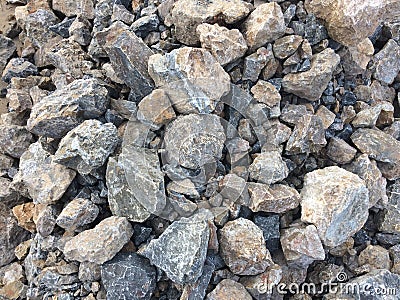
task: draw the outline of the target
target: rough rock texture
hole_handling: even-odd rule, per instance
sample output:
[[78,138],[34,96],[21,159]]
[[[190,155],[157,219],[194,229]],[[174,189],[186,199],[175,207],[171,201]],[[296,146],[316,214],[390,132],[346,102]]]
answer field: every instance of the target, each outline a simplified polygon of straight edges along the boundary
[[220,249],[221,255],[227,265],[232,272],[238,275],[256,275],[264,272],[266,268],[272,264],[271,256],[265,245],[263,233],[254,223],[249,220],[243,218],[239,218],[229,222],[220,230]]
[[0,36],[0,73],[3,73],[4,67],[5,67],[8,60],[13,54],[16,50],[16,46],[14,42],[9,38],[5,36],[1,35]]
[[113,258],[130,239],[133,233],[132,227],[126,218],[113,216],[105,219],[93,228],[82,232],[72,238],[66,242],[63,251],[65,257],[70,260],[76,260],[80,262],[88,261],[101,264]]
[[33,137],[31,133],[27,130],[25,126],[11,125],[4,125],[0,124],[0,153],[8,154],[13,157],[19,158],[28,148],[33,141]]
[[93,0],[71,0],[67,1],[61,0],[54,0],[52,1],[53,9],[61,12],[65,15],[69,17],[75,16],[82,15],[89,19],[93,19],[94,17],[94,5]]
[[109,102],[107,89],[101,85],[96,79],[81,79],[75,81],[61,89],[57,90],[34,105],[32,108],[31,114],[26,127],[33,133],[39,135],[56,138],[61,138],[69,131],[85,120],[98,117],[104,113]]
[[332,49],[328,48],[323,51],[313,56],[311,60],[311,66],[310,70],[303,72],[286,74],[283,79],[282,86],[285,91],[306,99],[312,101],[317,101],[321,96],[323,92],[326,88],[331,78],[333,72],[340,62],[340,57]]
[[286,36],[276,40],[273,47],[274,55],[279,59],[284,59],[294,54],[304,39],[300,36],[296,35],[289,35],[287,36]]
[[359,266],[368,265],[371,270],[374,269],[385,269],[390,270],[391,266],[391,262],[388,250],[378,245],[368,245],[364,250],[360,252],[358,259]]
[[36,226],[33,220],[33,217],[35,206],[33,202],[30,202],[19,205],[13,207],[12,211],[18,222],[18,225],[23,228],[33,233],[36,231]]
[[375,78],[383,83],[392,84],[395,78],[400,71],[400,46],[392,39],[390,39],[383,48],[383,49],[376,54],[373,59],[374,63],[374,78]]
[[90,223],[94,221],[99,213],[99,209],[94,203],[87,199],[79,198],[74,199],[66,205],[59,215],[56,220],[57,225],[67,230],[74,230],[77,228]]
[[284,19],[282,11],[280,6],[277,3],[273,2],[271,3],[265,3],[258,6],[249,16],[243,24],[243,34],[246,40],[249,47],[253,50],[269,42],[271,42],[284,35],[286,28]]
[[344,140],[336,138],[332,138],[329,143],[327,147],[327,156],[332,160],[340,164],[344,164],[349,163],[353,160],[358,150],[352,147],[347,143]]
[[186,114],[194,112],[199,113],[208,113],[214,110],[216,104],[222,96],[226,95],[230,89],[230,80],[229,76],[210,52],[204,49],[198,48],[185,47],[171,51],[165,55],[157,54],[151,56],[148,63],[150,76],[152,77],[157,87],[162,87],[167,93],[174,107],[178,112]]
[[301,201],[302,213],[301,220],[304,222],[312,223],[317,227],[318,233],[325,246],[332,247],[337,246],[345,241],[359,230],[367,220],[369,204],[368,191],[363,180],[358,176],[339,167],[333,166],[307,173],[304,179],[304,185],[301,191]]
[[171,280],[179,284],[194,283],[200,277],[206,257],[207,248],[210,234],[208,222],[211,217],[209,212],[201,212],[188,218],[183,218],[178,221],[173,222],[162,234],[158,239],[154,239],[149,243],[141,254],[149,258],[151,263],[162,269]]
[[64,166],[54,162],[54,156],[44,149],[40,142],[37,142],[29,146],[28,150],[20,158],[19,172],[14,178],[13,182],[15,187],[17,187],[21,185],[26,188],[34,203],[38,203],[49,204],[55,202],[61,198],[75,176],[76,172]]
[[243,285],[237,282],[230,279],[224,279],[216,286],[214,290],[207,295],[207,299],[210,300],[223,300],[234,299],[249,300],[253,299],[246,289]]
[[3,73],[2,74],[2,80],[8,83],[12,80],[10,79],[14,77],[25,78],[31,75],[35,75],[39,72],[36,66],[30,62],[24,59],[20,58],[12,58],[8,63],[4,69]]
[[253,92],[254,97],[258,102],[266,104],[267,106],[271,108],[280,104],[281,98],[281,96],[275,86],[268,82],[267,81],[259,80],[251,89],[252,94]]
[[94,120],[86,120],[68,133],[60,142],[57,150],[54,156],[54,161],[76,170],[82,174],[87,174],[97,168],[102,166],[106,161],[108,157],[114,150],[119,140],[117,133],[117,128],[111,123],[102,124],[100,121]]
[[204,48],[210,51],[219,63],[223,66],[228,64],[236,60],[244,55],[248,48],[245,40],[239,30],[235,29],[230,30],[217,24],[210,25],[205,23],[206,24],[201,24],[197,27],[196,31],[199,36],[202,48]]
[[156,271],[155,267],[151,266],[147,259],[135,253],[119,253],[111,260],[102,265],[101,272],[102,281],[107,292],[107,299],[150,299],[156,286]]
[[281,154],[277,151],[271,151],[267,152],[264,152],[260,154],[254,159],[253,163],[249,166],[250,178],[259,181],[263,183],[270,184],[275,183],[281,181],[287,177],[289,172],[286,163],[282,159]]

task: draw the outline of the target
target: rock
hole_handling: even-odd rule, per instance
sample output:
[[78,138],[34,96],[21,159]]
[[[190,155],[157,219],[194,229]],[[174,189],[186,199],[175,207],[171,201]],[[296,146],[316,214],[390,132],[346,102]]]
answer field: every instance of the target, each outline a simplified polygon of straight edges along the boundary
[[12,211],[18,222],[18,225],[23,228],[33,233],[36,231],[36,226],[33,220],[33,211],[35,206],[33,202],[30,202],[19,205],[13,207]]
[[347,74],[352,75],[362,74],[366,69],[368,64],[372,57],[374,53],[374,46],[369,38],[366,38],[359,43],[359,44],[352,46],[347,47],[340,50],[338,54],[341,56],[341,60],[342,64],[344,70]]
[[132,227],[126,218],[112,216],[103,220],[93,228],[82,232],[72,238],[66,242],[63,251],[65,257],[70,260],[75,260],[81,262],[87,261],[99,264],[102,264],[112,259],[130,239],[133,233]]
[[283,251],[285,258],[289,265],[298,267],[299,268],[307,268],[313,261],[318,260],[325,260],[325,252],[320,239],[316,227],[313,225],[303,226],[295,226],[283,229],[282,234],[280,239]]
[[300,121],[304,115],[312,115],[312,112],[309,111],[305,105],[301,105],[287,104],[282,110],[281,117],[280,115],[280,120],[284,122],[294,126],[298,123],[302,123]]
[[369,204],[368,191],[363,180],[358,176],[339,167],[333,166],[307,173],[304,178],[304,184],[301,193],[302,221],[314,224],[322,241],[326,246],[331,247],[337,246],[345,241],[359,230],[367,220]]
[[400,162],[400,158],[399,154],[395,149],[400,146],[400,142],[395,139],[390,135],[379,130],[363,128],[360,128],[351,135],[351,140],[361,152],[378,161],[378,167],[385,177],[390,180],[394,180],[400,177],[400,170],[399,166]]
[[283,37],[276,40],[273,47],[274,55],[276,58],[280,59],[284,59],[294,54],[299,47],[303,40],[302,36],[296,35],[289,35],[284,37]]
[[107,89],[101,85],[96,79],[80,79],[75,81],[62,88],[57,90],[34,105],[27,123],[28,130],[35,134],[56,138],[62,138],[68,132],[86,119],[96,118],[100,116],[105,112],[109,102]]
[[181,298],[182,300],[185,299],[189,300],[200,299],[204,299],[206,294],[207,289],[214,271],[215,267],[212,263],[207,264],[209,263],[206,262],[205,266],[203,268],[203,272],[201,276],[195,284],[190,285],[186,285],[183,291]]
[[8,61],[12,56],[16,50],[16,46],[14,42],[9,38],[5,36],[1,35],[0,36],[0,72],[3,73],[3,71]]
[[253,163],[249,166],[250,178],[254,180],[259,181],[263,183],[270,184],[275,183],[281,181],[287,177],[289,173],[286,163],[282,159],[281,154],[277,151],[270,151],[268,152],[264,152],[260,154],[254,159]]
[[90,43],[92,37],[91,34],[91,28],[92,26],[87,17],[80,15],[78,16],[77,16],[68,29],[69,37],[80,45],[83,46],[88,46]]
[[210,300],[223,300],[234,299],[249,300],[253,299],[246,289],[243,285],[230,279],[224,279],[216,286],[214,290],[207,295],[207,299]]
[[390,270],[391,266],[391,261],[389,255],[389,251],[382,247],[377,245],[368,245],[364,250],[360,252],[360,254],[358,258],[358,262],[360,266],[367,265],[372,269],[385,269]]
[[89,224],[95,220],[99,212],[99,208],[93,203],[89,200],[81,198],[74,199],[66,205],[59,215],[56,220],[57,225],[67,230],[73,230],[84,225]]
[[260,212],[258,211],[277,213],[284,213],[299,206],[300,200],[300,196],[296,189],[290,187],[285,185],[279,184],[268,186],[267,184],[255,183],[248,183],[248,187],[251,198],[249,208],[254,212]]
[[111,18],[112,23],[113,22],[117,21],[121,21],[124,23],[128,25],[130,25],[134,22],[135,18],[135,15],[130,12],[122,3],[123,2],[114,2],[113,6],[113,10]]
[[384,207],[383,211],[380,212],[378,222],[379,226],[379,230],[385,233],[400,234],[400,229],[399,225],[400,217],[400,199],[398,196],[400,192],[400,188],[397,182],[391,186],[388,193],[389,196],[389,200]]
[[391,271],[393,273],[400,275],[400,245],[396,245],[390,248],[389,249],[390,256],[393,262],[393,265]]
[[58,0],[53,0],[52,5],[53,9],[58,11],[62,13],[68,17],[76,16],[80,16],[80,15],[84,16],[88,19],[93,19],[94,17],[94,4],[93,0],[80,0],[74,1],[70,0],[66,1]]
[[240,0],[235,0],[228,2],[222,0],[218,0],[211,2],[200,2],[193,0],[179,0],[175,2],[170,14],[165,20],[165,24],[173,24],[175,27],[175,33],[177,40],[187,45],[196,45],[199,40],[196,34],[196,29],[199,24],[208,22],[213,19],[218,18],[222,21],[228,24],[236,23],[246,17],[250,12],[252,8],[252,5]]
[[161,89],[156,89],[148,95],[141,100],[138,106],[137,116],[138,120],[145,124],[150,126],[156,130],[160,129],[162,126],[167,124],[176,117],[175,112],[173,108],[170,100],[168,96],[167,92]]
[[10,112],[18,112],[16,113],[24,112],[32,108],[32,100],[30,95],[28,91],[26,91],[18,89],[9,89],[8,88],[6,97],[8,100],[8,108]]
[[21,198],[19,193],[13,189],[12,181],[9,179],[4,177],[0,177],[0,203],[5,204],[7,207],[12,208],[16,205],[17,205],[25,201]]
[[375,126],[382,109],[380,105],[376,105],[378,106],[371,106],[373,107],[368,106],[364,109],[363,109],[359,112],[357,114],[351,123],[353,126],[357,128],[362,127],[373,127]]
[[280,266],[275,264],[270,267],[265,272],[255,276],[248,276],[240,278],[240,283],[243,284],[247,291],[252,295],[254,299],[262,299],[270,297],[271,294],[274,293],[274,287],[278,285],[282,278],[282,270]]
[[133,297],[135,299],[150,299],[156,287],[156,269],[151,265],[147,259],[135,253],[119,253],[111,260],[102,265],[101,272],[102,281],[107,292],[107,298],[112,299],[129,299]]
[[363,179],[369,192],[369,197],[370,207],[375,206],[380,200],[382,204],[386,204],[388,200],[386,193],[386,179],[382,177],[382,174],[378,168],[375,161],[369,159],[367,154],[363,154],[358,157],[349,165],[344,166],[345,169],[353,173],[358,175],[362,179]]
[[178,284],[195,283],[202,273],[203,266],[205,261],[210,232],[207,220],[213,217],[209,212],[204,211],[192,216],[189,218],[182,218],[178,221],[173,222],[161,235],[158,239],[152,239],[141,254],[150,259],[151,264],[155,265],[166,273],[169,279]]
[[35,75],[39,72],[36,66],[30,62],[22,58],[12,58],[5,67],[3,72],[2,75],[2,80],[8,83],[10,83],[12,78],[16,77],[21,78],[25,78],[31,75]]
[[45,46],[52,39],[57,37],[57,34],[50,29],[50,27],[60,22],[59,20],[53,12],[47,9],[40,8],[35,11],[27,15],[24,21],[26,34],[27,37],[35,48],[40,48]]
[[230,89],[230,78],[218,62],[211,53],[204,49],[199,48],[183,47],[172,51],[164,55],[156,54],[150,57],[148,62],[150,75],[153,79],[157,87],[163,88],[167,93],[176,111],[183,114],[194,113],[209,113],[213,111],[220,98],[228,93]]
[[277,215],[273,215],[266,217],[259,215],[258,215],[254,217],[254,222],[263,232],[264,238],[266,242],[266,246],[269,251],[274,251],[278,249],[279,247],[280,232],[279,228],[280,228],[279,216]]
[[219,237],[221,255],[228,267],[234,274],[241,275],[256,275],[265,271],[267,267],[273,263],[269,252],[266,247],[263,232],[251,221],[243,218],[239,218],[225,224],[223,228],[220,231],[220,239]]
[[21,156],[20,161],[18,174],[14,178],[13,183],[17,190],[20,184],[27,188],[27,190],[34,203],[39,203],[48,204],[53,203],[60,199],[63,195],[74,178],[76,173],[68,168],[53,161],[54,156],[44,149],[40,142],[37,142],[29,146],[28,150]]
[[101,167],[106,161],[108,157],[114,150],[119,140],[116,127],[111,123],[107,123],[103,124],[99,121],[95,120],[87,120],[82,123],[70,131],[60,142],[57,150],[54,156],[54,161],[76,170],[82,174],[88,174],[97,168]]
[[199,36],[202,48],[209,50],[220,64],[223,66],[235,61],[240,58],[246,53],[247,49],[247,45],[245,40],[239,30],[235,29],[229,30],[225,27],[220,26],[217,24],[212,25],[204,23],[197,26],[196,32]]
[[[317,116],[321,118],[323,125],[324,129],[328,129],[330,125],[332,125],[334,122],[336,117],[335,113],[334,113],[329,110],[324,106],[320,106],[315,114]],[[349,106],[346,106],[343,109],[343,111],[344,109]]]
[[128,220],[135,222],[144,222],[150,215],[150,214],[135,197],[131,188],[127,181],[124,168],[116,159],[110,158],[108,162],[106,174],[106,182],[108,190],[108,200],[111,212],[115,215],[128,218]]
[[254,97],[257,101],[265,104],[270,108],[279,105],[281,100],[281,96],[279,92],[274,85],[266,81],[260,80],[258,80],[256,84],[251,88],[251,92],[253,93]]
[[287,141],[290,137],[292,131],[289,127],[281,123],[276,123],[269,128],[266,133],[266,142],[267,143],[262,146],[264,147],[269,145],[276,148],[277,147]]
[[79,264],[79,269],[78,278],[83,282],[92,282],[97,281],[101,279],[101,266],[95,263],[89,262],[83,262]]
[[66,18],[60,22],[53,25],[49,26],[49,29],[64,38],[68,38],[69,36],[69,29],[72,23],[74,22],[75,18]]
[[15,258],[14,250],[19,244],[29,238],[29,232],[18,226],[17,221],[8,208],[0,202],[0,267],[8,264],[14,260]]
[[33,141],[33,137],[31,133],[27,130],[25,126],[12,125],[0,124],[0,153],[8,154],[13,157],[18,158],[27,150],[29,146]]
[[148,35],[151,31],[157,31],[159,23],[159,20],[157,14],[153,14],[148,16],[144,16],[138,19],[131,25],[130,30],[131,30],[138,36],[143,38]]
[[258,6],[248,17],[243,24],[243,34],[251,50],[258,48],[266,43],[274,41],[284,35],[286,28],[284,19],[282,11],[280,7],[277,3],[274,2],[270,3],[265,3]]
[[270,43],[267,47],[260,47],[257,51],[250,55],[245,58],[244,62],[244,66],[242,80],[249,80],[253,82],[257,81],[260,74],[264,68],[270,63],[275,60],[273,54]]
[[248,200],[247,185],[246,180],[242,178],[235,174],[228,174],[223,177],[223,178],[219,183],[219,187],[220,193],[224,198],[228,199],[233,202],[239,198],[242,198],[242,201],[247,202]]
[[373,75],[375,79],[387,84],[392,84],[395,78],[400,71],[400,46],[391,38],[382,49],[382,50],[375,54],[373,59],[374,65],[374,71]]
[[332,137],[327,147],[327,155],[330,159],[339,164],[343,164],[350,163],[354,158],[357,152],[358,151],[343,140],[335,137]]
[[55,210],[53,206],[45,204],[36,204],[35,207],[33,214],[33,221],[35,222],[37,231],[41,236],[46,237],[50,235],[53,231],[56,224]]

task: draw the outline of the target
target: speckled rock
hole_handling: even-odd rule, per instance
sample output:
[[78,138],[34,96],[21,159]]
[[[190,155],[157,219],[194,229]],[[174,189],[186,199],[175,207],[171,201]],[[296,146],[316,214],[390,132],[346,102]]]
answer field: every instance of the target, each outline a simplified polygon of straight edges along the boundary
[[304,185],[301,193],[302,221],[314,224],[323,243],[329,247],[334,247],[339,245],[345,241],[362,227],[366,221],[368,216],[369,200],[369,194],[364,181],[358,176],[339,167],[333,166],[307,173],[304,179]]
[[27,127],[32,133],[49,137],[57,138],[61,138],[69,131],[85,120],[98,117],[104,113],[109,102],[107,89],[101,85],[96,79],[79,79],[61,89],[57,90],[34,105],[32,109],[30,117],[27,123]]
[[243,24],[243,34],[246,40],[249,47],[253,50],[269,42],[274,41],[284,35],[286,28],[284,19],[282,11],[280,6],[275,2],[270,3],[264,3],[258,6],[249,16]]
[[133,233],[132,227],[126,218],[113,216],[107,218],[102,221],[92,229],[87,230],[80,233],[65,243],[63,251],[66,258],[70,260],[76,260],[80,262],[88,261],[101,264],[113,258],[130,239]]
[[141,254],[150,259],[151,264],[155,265],[159,268],[163,270],[170,279],[178,284],[193,283],[200,277],[206,257],[207,250],[210,231],[209,232],[208,220],[213,218],[209,212],[204,211],[187,218],[183,218],[178,221],[173,222],[161,235],[158,239],[153,239],[147,246]]
[[271,151],[267,152],[264,152],[260,154],[254,159],[253,163],[249,166],[250,178],[254,180],[259,181],[263,183],[270,184],[275,183],[281,181],[287,177],[289,173],[289,170],[286,164],[282,159],[281,154],[277,151]]
[[12,210],[13,213],[18,222],[18,225],[23,228],[33,233],[36,231],[36,226],[33,220],[33,216],[35,205],[33,202],[27,202],[29,203],[24,203],[20,205],[14,206]]
[[51,26],[56,24],[60,21],[53,12],[48,9],[37,8],[36,11],[33,11],[24,18],[24,22],[26,34],[27,37],[34,47],[39,48],[44,47],[48,41],[52,39],[57,37],[56,33],[50,30]]
[[155,267],[151,266],[147,259],[135,253],[119,253],[111,260],[102,265],[101,272],[102,281],[107,292],[107,299],[150,299],[156,286],[156,271]]
[[30,62],[22,58],[12,58],[5,67],[2,74],[2,80],[8,83],[10,83],[11,79],[15,77],[21,78],[25,78],[31,75],[35,75],[39,72],[36,66]]
[[14,42],[9,38],[3,35],[0,35],[0,73],[3,73],[4,68],[6,65],[9,59],[13,54],[16,50],[16,46]]
[[261,47],[251,54],[244,58],[244,63],[242,80],[249,80],[253,82],[257,81],[263,69],[267,68],[269,64],[275,60],[272,50],[271,44],[267,44],[267,48]]
[[375,54],[373,59],[374,65],[374,78],[375,78],[383,83],[392,84],[394,80],[400,71],[400,46],[391,38],[382,49],[382,50]]
[[224,279],[217,285],[213,291],[208,294],[206,299],[209,300],[227,300],[234,299],[249,300],[253,299],[246,289],[243,285],[237,282],[230,279]]
[[57,225],[67,230],[73,230],[84,225],[89,224],[95,220],[99,212],[99,209],[94,203],[87,199],[79,198],[74,199],[66,205],[59,215],[56,220]]
[[70,0],[66,1],[60,0],[53,0],[52,5],[53,9],[61,12],[68,17],[82,15],[89,19],[93,19],[94,17],[94,4],[93,0],[76,0],[78,1]]
[[296,51],[299,47],[303,40],[304,39],[300,36],[296,35],[290,35],[286,36],[276,40],[273,47],[274,55],[279,59],[284,59],[295,53]]
[[358,150],[354,148],[344,141],[344,140],[334,137],[335,138],[331,138],[327,147],[327,156],[332,160],[340,164],[344,164],[349,163],[353,160]]
[[311,101],[317,101],[321,96],[331,79],[333,72],[340,62],[340,57],[332,49],[328,48],[323,51],[313,56],[311,60],[311,66],[310,70],[303,72],[286,74],[283,79],[282,84],[284,91],[291,93]]
[[251,89],[252,94],[253,92],[254,97],[257,101],[265,104],[269,107],[271,108],[280,104],[281,98],[281,96],[279,92],[276,88],[275,86],[268,82],[267,81],[259,80]]
[[220,249],[221,255],[227,265],[232,272],[238,275],[256,275],[265,271],[267,267],[273,263],[269,252],[266,247],[263,232],[252,221],[242,218],[226,223],[220,231]]
[[368,245],[364,250],[360,252],[360,254],[358,258],[358,262],[360,266],[367,265],[371,269],[369,270],[378,269],[385,269],[390,270],[392,264],[390,259],[389,252],[388,250],[378,245]]
[[19,158],[28,148],[33,141],[33,137],[31,133],[27,130],[25,126],[12,125],[0,124],[0,153],[7,154],[13,157]]
[[107,123],[103,124],[99,121],[95,120],[86,120],[68,133],[60,142],[57,150],[54,156],[54,161],[76,170],[82,174],[88,174],[95,169],[102,166],[106,161],[108,157],[114,150],[119,140],[117,133],[117,128],[111,123]]
[[238,59],[244,55],[247,50],[247,45],[245,40],[239,30],[235,29],[230,30],[217,24],[212,25],[204,23],[197,26],[196,32],[199,36],[202,48],[204,48],[210,51],[219,63],[223,66],[228,64]]

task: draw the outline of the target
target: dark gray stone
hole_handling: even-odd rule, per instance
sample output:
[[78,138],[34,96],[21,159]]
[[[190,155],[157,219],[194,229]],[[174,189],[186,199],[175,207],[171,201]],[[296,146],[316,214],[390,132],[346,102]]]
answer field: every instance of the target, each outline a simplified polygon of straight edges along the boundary
[[10,82],[13,77],[25,78],[31,75],[35,75],[39,72],[36,66],[30,62],[22,58],[12,58],[5,67],[3,72],[2,75],[2,80],[8,83],[10,83]]
[[264,238],[266,242],[267,249],[271,251],[277,250],[279,246],[280,233],[279,228],[280,226],[279,217],[278,215],[274,215],[266,217],[265,217],[258,215],[254,217],[254,222],[263,232]]

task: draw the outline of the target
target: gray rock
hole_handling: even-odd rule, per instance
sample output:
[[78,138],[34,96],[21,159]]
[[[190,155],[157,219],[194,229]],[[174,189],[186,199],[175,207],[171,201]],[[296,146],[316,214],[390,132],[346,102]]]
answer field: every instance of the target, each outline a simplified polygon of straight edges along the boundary
[[7,63],[10,58],[14,53],[16,50],[16,46],[14,42],[10,39],[9,38],[2,35],[0,35],[0,72],[3,73],[3,71]]
[[373,59],[374,65],[374,71],[373,76],[380,81],[387,84],[392,84],[395,78],[400,71],[400,46],[391,38],[382,49],[382,50],[375,54]]
[[92,37],[91,34],[91,24],[87,18],[87,16],[79,15],[74,20],[68,30],[69,35],[73,41],[77,42],[79,45],[84,46],[88,46],[90,43]]
[[66,205],[59,215],[56,220],[57,225],[67,230],[73,230],[84,225],[89,224],[95,220],[99,212],[99,208],[93,203],[89,200],[81,198],[74,199]]
[[71,0],[65,1],[57,0],[53,0],[52,5],[53,9],[61,12],[68,17],[77,16],[82,15],[89,19],[93,19],[94,17],[94,1],[92,0],[79,0],[75,1]]
[[150,299],[156,287],[156,269],[151,265],[147,259],[135,253],[119,253],[111,260],[102,265],[101,272],[102,281],[107,292],[107,299]]
[[270,151],[268,152],[264,152],[260,154],[254,159],[253,163],[249,166],[250,178],[254,180],[259,181],[263,183],[270,184],[275,183],[281,181],[287,177],[289,173],[286,163],[282,159],[281,154],[277,151]]
[[256,275],[265,271],[267,267],[273,263],[269,252],[266,247],[263,232],[251,221],[243,218],[239,218],[225,224],[223,228],[220,231],[220,239],[219,237],[221,255],[228,267],[234,274],[241,275]]
[[187,218],[183,218],[178,221],[173,222],[161,235],[158,239],[152,240],[144,250],[142,254],[150,259],[151,263],[162,269],[173,282],[180,284],[192,283],[196,282],[201,275],[206,257],[210,231],[209,232],[208,220],[212,219],[212,215],[207,210]]
[[210,263],[208,265],[207,261],[204,267],[203,266],[203,270],[202,274],[196,283],[190,285],[186,285],[183,291],[181,298],[182,300],[184,299],[191,300],[204,299],[209,284],[212,276],[215,269],[214,265]]
[[98,117],[104,114],[109,103],[108,92],[106,88],[100,85],[98,81],[94,79],[81,79],[74,81],[61,89],[57,90],[34,105],[27,123],[27,127],[32,133],[48,137],[61,138],[69,131],[85,120]]
[[89,262],[83,262],[79,264],[79,268],[78,277],[82,282],[92,282],[97,281],[101,279],[101,266],[95,263]]
[[16,205],[21,204],[24,200],[25,199],[21,199],[20,194],[12,188],[12,181],[9,179],[4,177],[0,177],[0,203],[5,204],[8,208],[12,208]]
[[255,82],[257,81],[260,74],[263,69],[270,61],[274,60],[274,58],[271,45],[269,44],[267,48],[263,47],[259,48],[256,52],[246,57],[244,61],[244,66],[242,80],[249,80]]
[[11,79],[15,77],[21,78],[25,78],[31,75],[35,75],[39,72],[36,66],[30,62],[22,58],[12,58],[5,67],[2,74],[2,80],[8,83],[10,83]]
[[88,174],[92,171],[102,166],[106,161],[109,155],[113,152],[119,141],[117,129],[112,123],[107,123],[103,124],[99,121],[95,120],[87,120],[82,123],[70,131],[60,142],[57,150],[54,156],[54,161],[76,170],[82,174]]
[[207,295],[207,300],[223,300],[234,299],[249,300],[253,299],[246,289],[243,285],[237,282],[230,279],[224,279],[216,286],[214,290]]
[[33,141],[33,137],[31,133],[27,130],[25,126],[11,125],[4,125],[0,124],[0,153],[8,154],[13,157],[18,158],[27,150],[29,146]]
[[400,197],[398,196],[400,193],[400,187],[398,182],[395,182],[390,188],[388,193],[389,197],[389,201],[379,215],[378,225],[379,230],[385,233],[400,234],[400,229],[398,225],[400,221]]
[[266,217],[265,217],[258,215],[254,217],[254,222],[263,232],[264,238],[266,242],[266,246],[269,251],[274,251],[278,249],[279,248],[280,230],[280,222],[279,217],[278,215],[274,215]]
[[34,214],[33,219],[36,224],[36,228],[38,233],[42,236],[45,237],[50,236],[53,231],[56,224],[56,218],[55,214],[56,214],[54,206],[50,205],[43,204],[39,204],[35,206],[35,210]]
[[339,167],[334,166],[316,170],[305,175],[303,187],[301,191],[301,202],[302,212],[301,221],[314,224],[317,227],[318,233],[325,246],[332,247],[338,246],[362,228],[368,217],[369,199],[369,194],[364,181],[358,176]]
[[309,111],[305,105],[301,105],[287,104],[282,110],[281,117],[280,115],[280,120],[284,122],[294,126],[298,123],[302,123],[300,121],[304,115],[312,115],[312,112]]
[[344,164],[349,163],[353,160],[358,150],[352,147],[347,143],[344,140],[334,137],[329,141],[329,143],[327,147],[327,156],[332,160],[340,164]]
[[113,6],[113,10],[111,18],[112,23],[113,22],[117,21],[121,21],[124,23],[128,25],[130,25],[134,22],[135,18],[135,15],[130,12],[122,3],[123,2],[114,2]]
[[50,27],[60,22],[56,15],[51,11],[46,9],[38,8],[37,10],[27,15],[25,20],[24,20],[26,35],[33,45],[34,47],[39,48],[43,47],[46,43],[52,39],[57,37],[57,34],[50,29]]
[[143,38],[148,35],[151,31],[157,31],[159,23],[159,20],[157,15],[156,14],[152,14],[150,15],[141,17],[134,22],[133,23],[130,27],[130,31],[131,30],[138,36]]
[[131,225],[126,218],[112,216],[103,220],[93,228],[82,232],[72,238],[65,243],[63,250],[65,257],[69,260],[75,260],[81,262],[87,261],[102,264],[112,259],[130,239],[133,233],[133,230]]

